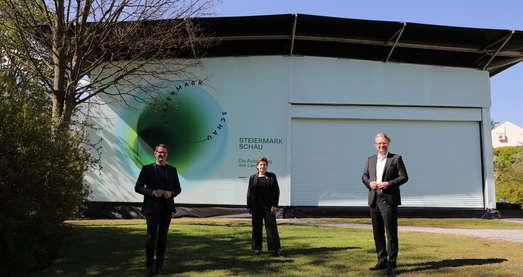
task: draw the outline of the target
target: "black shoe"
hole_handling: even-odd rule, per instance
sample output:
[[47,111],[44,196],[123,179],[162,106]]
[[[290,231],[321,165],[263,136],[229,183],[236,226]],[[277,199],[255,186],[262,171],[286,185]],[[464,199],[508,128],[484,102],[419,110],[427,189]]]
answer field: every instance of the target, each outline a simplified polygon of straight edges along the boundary
[[153,270],[150,268],[148,268],[147,270],[146,268],[145,275],[143,276],[148,277],[152,277],[154,274]]
[[395,269],[397,267],[396,262],[388,262],[387,265],[388,269],[389,268]]
[[388,277],[396,276],[396,264],[394,263],[388,263],[387,268],[387,269],[386,273]]
[[256,255],[260,255],[261,254],[261,250],[253,250],[253,254]]
[[163,268],[163,262],[161,263],[157,263],[155,268],[154,270],[154,274],[157,275],[157,274],[160,275],[164,273]]
[[279,257],[281,255],[280,250],[276,250],[272,252],[274,253],[272,255],[275,257]]
[[377,270],[381,270],[389,268],[388,267],[388,263],[386,262],[378,262],[377,264],[369,268],[369,270],[373,271]]

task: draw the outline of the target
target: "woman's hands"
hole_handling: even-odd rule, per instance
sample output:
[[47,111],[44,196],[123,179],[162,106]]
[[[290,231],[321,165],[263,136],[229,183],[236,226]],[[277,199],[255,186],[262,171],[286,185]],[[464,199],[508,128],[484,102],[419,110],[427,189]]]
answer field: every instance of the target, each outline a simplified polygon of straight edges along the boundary
[[170,198],[172,196],[172,192],[170,191],[159,189],[153,191],[153,195],[158,198],[162,198],[162,197],[166,199]]

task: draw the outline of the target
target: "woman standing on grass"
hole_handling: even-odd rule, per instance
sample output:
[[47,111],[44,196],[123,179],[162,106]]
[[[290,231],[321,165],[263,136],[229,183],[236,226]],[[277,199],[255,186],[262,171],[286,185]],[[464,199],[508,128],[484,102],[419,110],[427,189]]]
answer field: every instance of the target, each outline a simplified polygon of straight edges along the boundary
[[276,220],[276,215],[279,198],[279,188],[276,176],[275,174],[267,171],[268,161],[267,157],[260,157],[256,162],[257,173],[250,176],[247,197],[247,207],[252,217],[252,249],[256,255],[262,251],[262,241],[263,237],[262,232],[263,221],[265,221],[265,225],[268,249],[275,256],[280,256],[280,242]]

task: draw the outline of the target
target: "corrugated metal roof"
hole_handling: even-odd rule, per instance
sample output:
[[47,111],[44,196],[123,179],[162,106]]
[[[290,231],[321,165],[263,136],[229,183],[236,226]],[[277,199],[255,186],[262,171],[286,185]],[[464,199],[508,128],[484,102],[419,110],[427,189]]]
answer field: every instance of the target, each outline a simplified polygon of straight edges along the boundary
[[491,76],[523,60],[523,31],[455,27],[412,23],[353,19],[297,14],[276,15],[195,18],[210,41],[214,41],[206,51],[206,57],[261,55],[299,55],[347,58],[389,62],[421,64],[471,68],[489,71]]

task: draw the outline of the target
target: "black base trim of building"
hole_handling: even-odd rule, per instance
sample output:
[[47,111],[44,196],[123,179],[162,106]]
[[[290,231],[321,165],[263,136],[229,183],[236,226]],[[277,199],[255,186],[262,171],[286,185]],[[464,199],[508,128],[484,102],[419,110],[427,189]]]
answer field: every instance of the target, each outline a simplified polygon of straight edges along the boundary
[[[128,219],[145,218],[141,211],[141,203],[123,202],[91,202],[85,202],[81,209],[80,217],[86,219]],[[278,213],[279,218],[331,217],[348,218],[356,218],[369,217],[369,211],[368,207],[348,207],[326,206],[281,206]],[[196,204],[177,204],[174,217],[229,217],[246,218],[250,217],[245,206],[239,205],[218,205]],[[399,206],[399,213],[400,217],[448,218],[481,218],[487,210],[478,208],[465,208],[413,207],[403,207]]]

